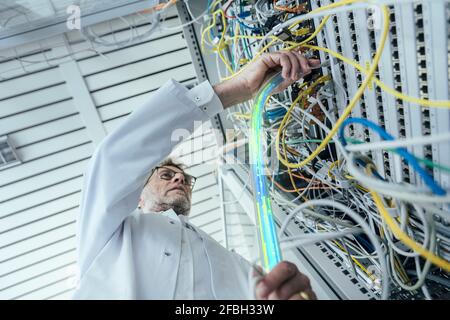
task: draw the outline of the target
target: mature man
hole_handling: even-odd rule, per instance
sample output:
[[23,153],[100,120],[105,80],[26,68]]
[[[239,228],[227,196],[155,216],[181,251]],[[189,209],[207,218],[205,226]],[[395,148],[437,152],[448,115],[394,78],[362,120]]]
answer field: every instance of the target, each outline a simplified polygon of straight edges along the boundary
[[[153,94],[146,104],[132,113],[127,120],[106,138],[96,150],[89,164],[85,179],[78,223],[78,247],[80,279],[74,298],[79,299],[244,299],[252,297],[250,276],[252,272],[250,264],[237,254],[228,251],[202,231],[189,223],[186,218],[189,214],[193,177],[186,174],[181,166],[169,160],[161,163],[167,157],[178,142],[171,140],[172,132],[178,129],[193,130],[194,121],[206,121],[225,108],[252,98],[267,78],[280,69],[285,80],[280,86],[279,91],[284,89],[302,76],[311,72],[311,67],[319,62],[306,59],[298,52],[279,52],[264,55],[252,63],[237,76],[213,87],[206,81],[190,90],[171,79]],[[260,279],[256,286],[256,299],[314,299],[315,295],[306,276],[300,273],[294,263],[282,262]]]

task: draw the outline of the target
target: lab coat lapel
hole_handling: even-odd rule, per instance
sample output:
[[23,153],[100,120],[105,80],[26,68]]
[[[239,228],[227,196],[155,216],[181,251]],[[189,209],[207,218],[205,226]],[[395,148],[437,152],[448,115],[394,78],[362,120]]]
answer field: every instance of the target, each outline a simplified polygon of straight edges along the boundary
[[[152,276],[157,288],[161,288],[162,299],[174,299],[175,295],[176,284],[178,277],[179,267],[181,254],[182,228],[181,222],[174,211],[171,209],[164,213],[164,215],[175,222],[174,224],[165,222],[165,221],[159,225],[155,225],[156,228],[162,228],[154,231],[162,234],[169,235],[172,239],[165,242],[162,248],[157,248],[160,250],[154,250],[157,252],[162,250],[161,254],[162,262],[158,272],[155,272]],[[170,257],[165,255],[170,254]],[[165,228],[167,230],[160,230]]]
[[216,298],[220,300],[239,299],[245,299],[245,296],[240,296],[243,291],[242,282],[246,280],[244,274],[244,280],[242,277],[238,259],[235,258],[227,249],[222,246],[203,231],[195,227],[203,239],[207,256],[210,261],[212,275],[213,279],[213,285],[215,289]]

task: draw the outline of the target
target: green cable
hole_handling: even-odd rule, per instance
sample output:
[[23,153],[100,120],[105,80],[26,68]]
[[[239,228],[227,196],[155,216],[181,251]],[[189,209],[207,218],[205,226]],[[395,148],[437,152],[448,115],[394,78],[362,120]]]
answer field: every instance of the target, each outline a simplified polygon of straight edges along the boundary
[[[426,166],[433,169],[435,168],[439,170],[446,171],[444,172],[450,173],[450,167],[437,163],[425,158],[421,158],[414,155],[417,161],[421,162],[422,163]],[[299,139],[300,140],[291,140],[286,142],[286,144],[292,145],[304,143],[320,143],[323,141],[319,139],[307,139],[303,140]],[[354,144],[362,144],[366,142],[359,140],[351,138],[345,138],[347,142]],[[386,151],[393,152],[397,153],[396,149],[391,149],[387,148],[389,149],[383,149]],[[330,141],[330,143],[334,143],[334,141]]]

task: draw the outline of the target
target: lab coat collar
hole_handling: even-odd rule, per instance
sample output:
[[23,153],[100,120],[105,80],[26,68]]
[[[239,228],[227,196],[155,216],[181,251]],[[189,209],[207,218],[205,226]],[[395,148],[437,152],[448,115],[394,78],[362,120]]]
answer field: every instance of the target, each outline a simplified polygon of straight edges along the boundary
[[163,212],[157,213],[163,215],[174,220],[182,222],[186,222],[185,223],[189,221],[189,217],[184,215],[180,215],[176,214],[176,213],[173,209],[169,209],[169,210]]
[[144,213],[141,208],[137,208],[138,213],[141,214],[157,214],[162,215],[174,220],[179,221],[188,221],[189,218],[186,216],[181,215],[177,215],[175,211],[172,208],[165,211],[159,212],[154,212]]

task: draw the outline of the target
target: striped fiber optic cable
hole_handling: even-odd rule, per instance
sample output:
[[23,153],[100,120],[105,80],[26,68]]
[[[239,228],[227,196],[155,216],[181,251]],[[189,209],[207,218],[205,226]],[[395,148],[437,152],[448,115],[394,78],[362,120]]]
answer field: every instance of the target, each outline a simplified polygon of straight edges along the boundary
[[250,162],[254,191],[255,208],[256,220],[258,224],[261,255],[263,267],[266,271],[270,271],[275,265],[281,261],[281,254],[276,232],[271,203],[264,171],[264,154],[263,149],[264,137],[264,133],[262,129],[264,107],[273,90],[284,81],[280,72],[266,83],[258,93],[254,101],[251,120],[250,141]]

